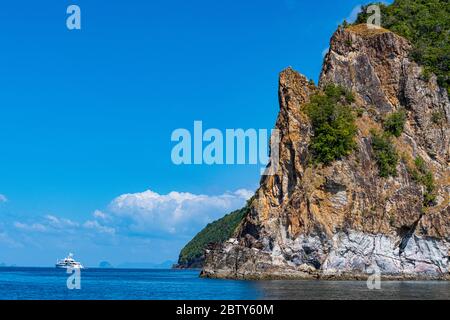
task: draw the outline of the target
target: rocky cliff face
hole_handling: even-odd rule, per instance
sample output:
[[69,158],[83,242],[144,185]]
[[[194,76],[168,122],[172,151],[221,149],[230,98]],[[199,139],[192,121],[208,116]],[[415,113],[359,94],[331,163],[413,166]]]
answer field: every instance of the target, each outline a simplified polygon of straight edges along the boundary
[[[318,88],[308,82],[306,78],[289,68],[280,73],[279,86],[280,110],[276,125],[280,132],[280,166],[276,175],[263,177],[247,215],[233,238],[208,250],[202,275],[208,277],[241,278],[352,278],[363,277],[378,267],[384,277],[403,278],[445,278],[449,277],[450,221],[449,195],[450,191],[450,104],[446,92],[437,85],[435,77],[423,80],[421,68],[409,58],[411,47],[407,40],[385,29],[368,29],[364,24],[338,30],[332,37],[330,50],[325,59]],[[341,85],[354,93],[356,100],[352,107],[362,110],[362,116],[357,118],[356,150],[349,156],[328,165],[312,165],[308,162],[309,146],[313,133],[311,124],[303,108],[313,94],[329,83]],[[371,144],[370,129],[381,129],[382,120],[388,114],[401,108],[405,110],[407,118],[403,133],[393,141],[401,158],[397,167],[398,176],[385,178],[379,176]],[[410,169],[417,157],[421,157],[434,176],[436,200],[433,206],[423,207],[424,186],[411,177]],[[437,112],[442,116],[441,122],[432,121]]]

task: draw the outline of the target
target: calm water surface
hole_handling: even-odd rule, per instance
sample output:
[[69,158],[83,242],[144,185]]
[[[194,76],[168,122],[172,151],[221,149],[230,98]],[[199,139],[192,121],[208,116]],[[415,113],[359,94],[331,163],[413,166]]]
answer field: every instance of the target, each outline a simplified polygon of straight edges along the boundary
[[66,282],[68,275],[64,270],[52,268],[0,268],[0,299],[136,299],[450,299],[450,282],[402,281],[382,281],[380,290],[368,290],[365,282],[351,281],[243,281],[204,279],[198,277],[198,271],[186,270],[128,269],[82,269],[81,274],[81,290],[67,290]]

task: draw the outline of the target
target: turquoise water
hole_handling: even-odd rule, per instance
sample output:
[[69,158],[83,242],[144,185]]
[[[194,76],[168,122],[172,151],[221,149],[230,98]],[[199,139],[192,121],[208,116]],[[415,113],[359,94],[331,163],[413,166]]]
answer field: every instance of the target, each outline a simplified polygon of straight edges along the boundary
[[356,299],[450,299],[450,283],[434,281],[430,282],[414,282],[382,281],[380,290],[369,290],[364,281],[242,281],[207,279],[198,278],[198,271],[186,270],[132,269],[82,269],[81,274],[81,290],[68,290],[66,283],[68,275],[65,270],[52,268],[9,268],[0,268],[0,299],[79,299],[86,300],[109,299],[172,299],[176,300],[209,299]]

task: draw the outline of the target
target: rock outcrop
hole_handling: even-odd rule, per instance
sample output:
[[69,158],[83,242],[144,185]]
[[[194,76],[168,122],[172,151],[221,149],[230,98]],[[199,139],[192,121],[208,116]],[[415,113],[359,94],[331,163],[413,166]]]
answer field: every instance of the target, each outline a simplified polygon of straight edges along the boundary
[[[365,24],[337,30],[331,40],[330,50],[325,59],[318,88],[303,76],[289,68],[280,73],[279,96],[280,110],[276,125],[280,132],[280,164],[276,175],[263,177],[247,214],[233,238],[208,250],[202,276],[208,277],[258,279],[269,278],[354,278],[365,277],[376,269],[381,271],[382,276],[394,278],[445,278],[449,277],[450,223],[449,195],[450,191],[450,105],[446,90],[439,87],[434,76],[425,80],[420,66],[410,59],[411,45],[403,38],[385,29],[369,29]],[[303,108],[312,95],[329,83],[338,84],[353,92],[356,100],[353,106],[362,110],[362,115],[356,119],[357,128],[356,149],[351,155],[328,165],[311,165],[308,160],[309,146],[313,133],[311,124]],[[382,129],[382,120],[387,114],[400,109],[405,110],[407,118],[403,133],[393,141],[400,156],[396,177],[380,178],[371,145],[371,129]],[[434,176],[436,200],[433,206],[423,207],[424,187],[411,177],[410,169],[417,157],[421,157]],[[432,119],[437,112],[444,118],[438,123]]]

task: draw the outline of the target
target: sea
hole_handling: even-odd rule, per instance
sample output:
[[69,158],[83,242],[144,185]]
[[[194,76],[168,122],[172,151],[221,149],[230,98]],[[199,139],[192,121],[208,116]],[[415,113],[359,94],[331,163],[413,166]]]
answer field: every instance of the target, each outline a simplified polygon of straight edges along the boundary
[[[442,281],[382,281],[379,289],[369,289],[365,281],[347,281],[295,280],[285,281],[280,280],[254,281],[207,279],[199,278],[199,270],[147,269],[107,269],[89,268],[81,270],[79,278],[68,280],[73,274],[68,274],[65,269],[47,268],[0,267],[0,300],[9,300],[23,299],[40,300],[134,300],[138,299],[155,300],[167,299],[172,300],[212,300],[216,299],[225,300],[284,299],[290,300],[295,299],[309,300],[314,299],[385,299],[450,299],[450,282]],[[75,283],[79,288],[70,289]]]

